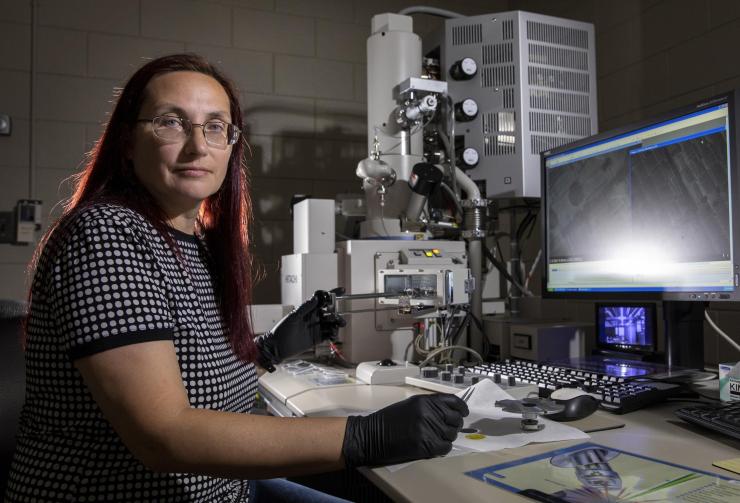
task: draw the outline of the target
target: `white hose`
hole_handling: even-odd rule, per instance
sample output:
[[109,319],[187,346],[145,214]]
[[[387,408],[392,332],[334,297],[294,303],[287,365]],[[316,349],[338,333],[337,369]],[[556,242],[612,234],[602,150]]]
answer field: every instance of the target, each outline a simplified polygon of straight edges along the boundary
[[540,249],[532,265],[531,266],[530,271],[526,278],[526,280],[523,286],[527,289],[529,288],[528,286],[530,281],[533,276],[542,254],[542,249]]
[[[481,199],[481,195],[480,190],[475,182],[469,177],[459,168],[455,167],[455,174],[456,180],[459,185],[459,187],[467,193],[467,199]],[[436,165],[438,169],[445,173],[444,167],[440,165]]]
[[421,339],[422,339],[424,335],[421,331],[417,336],[415,336],[413,341],[412,343],[417,353],[421,356],[426,356],[429,352],[428,350],[421,347]]
[[447,18],[456,18],[463,17],[463,15],[455,12],[444,9],[434,7],[426,6],[410,6],[412,7],[407,7],[398,12],[402,15],[409,15],[419,13],[434,15]]
[[705,309],[705,318],[713,329],[721,336],[727,340],[736,350],[740,351],[740,345],[733,340],[724,332],[716,325],[709,315],[708,309]]
[[455,168],[456,179],[458,183],[460,188],[466,192],[468,197],[466,198],[473,200],[481,199],[481,195],[480,190],[475,182],[469,177],[459,168]]
[[419,368],[423,367],[439,354],[445,351],[453,350],[457,350],[457,349],[466,351],[474,355],[480,362],[484,361],[480,354],[474,350],[464,346],[454,345],[452,346],[447,346],[439,348],[429,353],[429,354],[425,360],[419,364]]

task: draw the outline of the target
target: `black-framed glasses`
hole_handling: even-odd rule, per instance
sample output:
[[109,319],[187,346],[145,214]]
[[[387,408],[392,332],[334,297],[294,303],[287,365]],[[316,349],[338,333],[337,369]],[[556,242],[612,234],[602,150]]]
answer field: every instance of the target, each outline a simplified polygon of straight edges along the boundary
[[211,119],[201,124],[193,123],[188,119],[182,117],[170,115],[160,115],[150,119],[146,118],[137,119],[137,122],[151,122],[154,135],[161,139],[169,141],[183,141],[190,137],[194,127],[201,127],[207,144],[216,147],[224,148],[237,142],[241,134],[241,130],[233,124],[217,119]]

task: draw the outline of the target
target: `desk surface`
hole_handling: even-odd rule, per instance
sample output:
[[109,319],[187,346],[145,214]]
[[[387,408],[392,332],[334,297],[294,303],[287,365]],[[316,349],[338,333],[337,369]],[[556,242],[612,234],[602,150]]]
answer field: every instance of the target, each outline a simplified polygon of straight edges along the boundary
[[[436,501],[495,502],[523,502],[532,500],[478,481],[466,476],[465,472],[542,453],[563,447],[577,444],[581,441],[569,441],[540,444],[531,444],[520,448],[428,460],[417,462],[393,473],[385,468],[363,469],[363,473],[395,501],[429,502]],[[709,472],[731,477],[732,473],[712,466],[712,462],[740,456],[740,442],[693,426],[675,417],[672,413],[681,403],[672,403],[655,406],[618,417],[626,424],[623,428],[591,433],[591,442],[600,444]],[[599,410],[596,414],[610,414]]]
[[[529,445],[519,448],[418,461],[392,473],[384,467],[361,470],[370,480],[396,501],[423,502],[491,502],[522,502],[531,500],[467,477],[464,472],[534,455],[575,444],[580,441],[568,441]],[[687,404],[677,402],[656,405],[646,409],[619,416],[600,411],[596,413],[626,423],[623,428],[590,433],[592,442],[705,471],[731,477],[731,473],[713,466],[711,462],[740,457],[740,442],[686,423],[673,415],[672,411]],[[311,389],[293,384],[291,390],[295,396],[281,397],[294,415],[324,416],[329,415],[345,415],[378,408],[411,395],[427,391],[407,386],[373,386],[358,384]],[[274,390],[285,380],[285,376],[268,377],[260,380],[262,390],[275,395]]]

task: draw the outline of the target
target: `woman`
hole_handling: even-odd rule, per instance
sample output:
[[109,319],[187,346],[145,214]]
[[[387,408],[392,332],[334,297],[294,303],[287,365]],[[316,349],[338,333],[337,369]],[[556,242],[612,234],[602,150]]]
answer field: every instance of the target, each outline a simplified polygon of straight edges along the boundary
[[195,55],[174,55],[150,61],[135,73],[124,88],[103,135],[95,147],[60,220],[52,226],[37,250],[26,337],[27,393],[6,498],[10,501],[47,500],[84,501],[248,501],[252,492],[247,481],[434,456],[448,452],[468,408],[452,395],[417,396],[364,417],[292,419],[250,415],[258,378],[255,361],[267,367],[330,330],[335,322],[321,315],[321,296],[316,296],[255,343],[248,317],[252,276],[247,227],[252,216],[243,161],[242,120],[237,95],[231,83],[215,68]]

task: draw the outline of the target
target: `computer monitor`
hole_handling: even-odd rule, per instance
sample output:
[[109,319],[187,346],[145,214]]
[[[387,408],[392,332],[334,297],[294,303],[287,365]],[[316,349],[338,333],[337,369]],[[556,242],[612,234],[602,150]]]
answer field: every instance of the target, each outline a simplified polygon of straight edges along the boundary
[[657,350],[657,338],[655,310],[655,303],[628,304],[624,303],[596,303],[595,307],[596,319],[596,347],[607,353],[628,353],[638,355],[652,355]]
[[[542,196],[543,296],[551,298],[586,298],[610,300],[653,300],[690,302],[735,301],[740,299],[736,245],[740,242],[740,178],[737,172],[737,90],[674,111],[652,120],[642,121],[617,130],[605,132],[542,153]],[[692,325],[686,334],[677,326],[666,332],[668,343],[685,342],[689,332],[701,331],[703,305],[673,304],[663,308],[673,323],[689,316]],[[688,354],[694,351],[694,345],[683,352]]]

